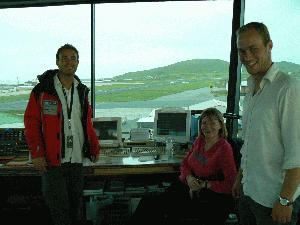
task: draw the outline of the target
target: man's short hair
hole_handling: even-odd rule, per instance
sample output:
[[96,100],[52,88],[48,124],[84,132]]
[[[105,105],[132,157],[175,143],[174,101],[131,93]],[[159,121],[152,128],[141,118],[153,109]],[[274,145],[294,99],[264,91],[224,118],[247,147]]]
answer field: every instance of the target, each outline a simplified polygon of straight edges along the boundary
[[237,37],[241,34],[249,30],[253,29],[257,31],[261,36],[263,39],[264,44],[267,45],[267,43],[271,40],[269,32],[267,26],[265,24],[258,22],[251,22],[242,26],[236,31],[236,35]]
[[79,60],[79,54],[78,50],[72,45],[70,44],[66,44],[62,46],[57,50],[56,56],[56,60],[59,60],[59,55],[62,51],[66,49],[70,49],[75,51],[77,55],[77,60]]

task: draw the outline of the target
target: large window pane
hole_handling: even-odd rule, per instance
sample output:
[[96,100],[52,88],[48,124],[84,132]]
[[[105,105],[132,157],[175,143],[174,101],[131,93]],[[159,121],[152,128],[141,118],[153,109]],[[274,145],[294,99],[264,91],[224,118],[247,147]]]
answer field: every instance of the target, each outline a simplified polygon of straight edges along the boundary
[[[255,0],[246,1],[245,8],[245,24],[254,21],[263,22],[269,29],[270,34],[273,41],[272,58],[274,62],[279,62],[282,70],[286,72],[296,76],[300,76],[300,53],[300,47],[299,43],[300,29],[298,22],[300,19],[300,1],[294,0],[280,1],[282,0],[267,0],[263,1]],[[260,7],[256,7],[259,3]],[[242,70],[244,71],[246,76],[246,70]]]
[[77,5],[75,6],[44,7],[36,8],[4,9],[0,10],[0,29],[1,33],[0,52],[1,67],[0,80],[0,127],[23,127],[23,116],[30,92],[37,80],[37,75],[42,73],[48,69],[56,69],[55,55],[58,48],[66,43],[72,44],[79,50],[80,58],[80,62],[77,73],[80,78],[85,79],[90,79],[90,5]]
[[96,116],[123,116],[123,130],[128,132],[132,127],[148,126],[146,121],[153,121],[153,117],[148,117],[154,109],[162,107],[183,107],[191,109],[202,109],[212,105],[226,112],[226,106],[228,74],[230,53],[230,47],[232,16],[232,1],[172,1],[168,2],[129,3],[115,4],[96,4]]

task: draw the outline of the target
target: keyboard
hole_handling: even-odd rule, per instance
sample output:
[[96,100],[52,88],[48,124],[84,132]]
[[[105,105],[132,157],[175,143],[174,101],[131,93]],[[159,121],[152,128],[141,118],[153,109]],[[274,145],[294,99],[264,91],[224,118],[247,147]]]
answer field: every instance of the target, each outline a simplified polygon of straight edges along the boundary
[[28,148],[27,144],[25,140],[24,132],[24,128],[0,128],[0,156],[9,156],[28,155]]
[[3,143],[3,141],[0,145],[0,156],[16,156],[16,151],[15,144],[7,143]]
[[129,156],[131,151],[130,152],[130,148],[102,148],[100,152],[100,156],[107,157],[125,157]]
[[154,156],[160,154],[162,154],[164,150],[164,148],[162,147],[151,147],[147,146],[149,147],[143,146],[145,147],[132,147],[131,152],[131,156],[135,157],[142,156]]
[[130,147],[111,148],[101,148],[100,155],[100,157],[127,157],[131,155],[132,157],[149,156],[153,156],[157,155],[164,154],[164,147],[159,146],[154,147],[144,146],[138,146],[140,147],[135,146],[135,147],[128,148]]

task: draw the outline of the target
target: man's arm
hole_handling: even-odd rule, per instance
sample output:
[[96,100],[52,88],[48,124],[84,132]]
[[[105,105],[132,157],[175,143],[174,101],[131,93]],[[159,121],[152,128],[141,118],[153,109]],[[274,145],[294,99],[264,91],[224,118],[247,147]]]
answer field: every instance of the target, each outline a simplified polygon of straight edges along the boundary
[[99,141],[92,123],[92,110],[90,105],[87,99],[86,98],[88,110],[87,115],[87,130],[90,142],[90,159],[93,163],[94,162],[98,161],[100,152],[100,146]]
[[290,169],[286,170],[286,173],[284,181],[280,195],[283,199],[284,198],[288,199],[292,201],[293,196],[300,182],[300,168],[292,168],[294,169]]
[[241,197],[240,196],[242,175],[242,169],[240,168],[236,177],[236,179],[232,188],[232,196],[235,198]]
[[[280,193],[280,197],[283,198],[287,199],[292,202],[294,200],[293,196],[300,182],[300,168],[292,168],[294,169],[290,169],[286,170],[286,173],[283,185]],[[284,206],[280,204],[278,200],[274,203],[274,206],[272,212],[272,216],[273,220],[277,222],[282,223],[290,222],[292,213],[293,207],[292,205],[288,206]]]

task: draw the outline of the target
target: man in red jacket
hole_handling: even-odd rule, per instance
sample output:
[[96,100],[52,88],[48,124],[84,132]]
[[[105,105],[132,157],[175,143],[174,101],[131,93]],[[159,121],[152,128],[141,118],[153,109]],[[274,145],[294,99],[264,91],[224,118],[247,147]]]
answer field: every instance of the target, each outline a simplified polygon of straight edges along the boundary
[[66,44],[59,48],[56,55],[56,63],[59,69],[53,70],[49,70],[38,76],[39,82],[33,89],[24,115],[25,133],[26,138],[32,157],[33,166],[42,174],[42,190],[46,202],[49,207],[54,225],[70,225],[74,224],[81,219],[81,212],[83,184],[83,166],[82,162],[84,157],[89,158],[93,162],[97,160],[100,151],[98,139],[92,125],[91,114],[91,109],[88,99],[89,90],[79,79],[75,74],[79,63],[79,57],[78,50],[70,44]]

